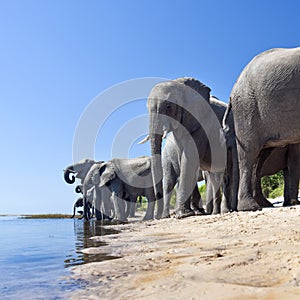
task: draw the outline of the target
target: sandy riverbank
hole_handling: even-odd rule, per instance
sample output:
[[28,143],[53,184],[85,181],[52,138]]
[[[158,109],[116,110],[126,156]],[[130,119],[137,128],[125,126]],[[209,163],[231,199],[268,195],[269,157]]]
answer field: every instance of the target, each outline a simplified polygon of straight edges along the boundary
[[101,241],[105,241],[109,244],[103,247],[86,249],[86,253],[95,253],[104,252],[123,257],[118,259],[83,265],[74,268],[74,278],[87,281],[88,285],[83,289],[72,294],[71,299],[207,299],[300,299],[300,206],[296,207],[264,209],[258,212],[243,212],[212,216],[201,216],[178,220],[174,218],[114,226],[116,229],[123,230],[121,234],[98,237]]

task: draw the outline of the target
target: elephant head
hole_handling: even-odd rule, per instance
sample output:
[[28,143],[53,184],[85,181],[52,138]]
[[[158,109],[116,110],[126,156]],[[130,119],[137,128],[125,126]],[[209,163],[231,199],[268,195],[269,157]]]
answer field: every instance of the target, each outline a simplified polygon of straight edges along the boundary
[[95,162],[94,160],[88,159],[84,159],[79,162],[75,164],[69,166],[65,169],[64,174],[64,178],[67,183],[72,184],[75,182],[75,178],[84,179],[86,175],[91,167]]
[[151,156],[152,154],[151,168],[156,199],[157,200],[162,199],[162,173],[161,152],[162,140],[163,136],[172,131],[177,133],[178,137],[186,132],[191,133],[195,131],[201,126],[198,120],[201,113],[201,101],[209,102],[210,94],[210,88],[198,81],[192,78],[180,78],[171,81],[160,83],[153,87],[148,98],[147,105],[149,116],[149,136],[151,143]]

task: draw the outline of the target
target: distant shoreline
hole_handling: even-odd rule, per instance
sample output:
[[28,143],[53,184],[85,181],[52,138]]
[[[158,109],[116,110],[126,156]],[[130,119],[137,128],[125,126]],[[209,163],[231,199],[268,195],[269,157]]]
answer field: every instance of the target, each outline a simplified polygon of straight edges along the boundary
[[[22,219],[64,219],[71,218],[72,215],[68,214],[0,214],[0,217],[18,217]],[[76,215],[75,218],[77,218]]]

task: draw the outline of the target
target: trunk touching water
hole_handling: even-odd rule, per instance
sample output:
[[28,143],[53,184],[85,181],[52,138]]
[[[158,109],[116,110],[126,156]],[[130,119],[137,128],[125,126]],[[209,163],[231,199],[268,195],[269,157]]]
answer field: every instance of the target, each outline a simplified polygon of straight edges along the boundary
[[151,140],[151,156],[152,154],[151,163],[151,168],[154,187],[155,196],[157,201],[161,199],[162,199],[163,195],[162,182],[163,173],[162,172],[161,149],[162,143],[162,134],[151,134],[150,138]]

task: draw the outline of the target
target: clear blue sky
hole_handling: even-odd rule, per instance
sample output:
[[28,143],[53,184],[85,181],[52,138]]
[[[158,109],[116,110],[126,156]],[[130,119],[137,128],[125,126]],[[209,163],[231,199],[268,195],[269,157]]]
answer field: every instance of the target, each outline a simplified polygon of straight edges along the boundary
[[[74,187],[63,182],[63,168],[72,163],[73,137],[81,115],[90,102],[100,93],[121,82],[142,77],[161,77],[174,79],[183,76],[194,76],[210,86],[214,95],[227,102],[232,87],[240,71],[254,55],[269,48],[300,46],[300,1],[263,1],[259,0],[239,1],[164,0],[94,1],[48,1],[9,0],[0,2],[0,94],[1,174],[0,213],[69,213],[77,196],[73,191]],[[95,160],[107,160],[111,156],[111,136],[115,136],[122,123],[146,113],[145,99],[119,109],[110,117],[100,130],[96,143]],[[139,148],[134,145],[130,151],[130,156],[148,155],[149,144]]]

